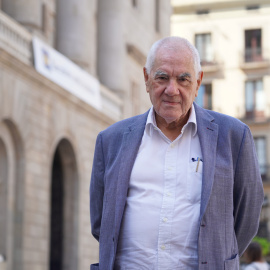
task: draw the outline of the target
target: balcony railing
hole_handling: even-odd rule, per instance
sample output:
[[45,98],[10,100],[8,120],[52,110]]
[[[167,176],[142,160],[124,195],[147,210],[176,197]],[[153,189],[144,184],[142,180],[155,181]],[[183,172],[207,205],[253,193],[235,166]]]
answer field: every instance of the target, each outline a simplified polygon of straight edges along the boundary
[[221,63],[215,60],[209,61],[205,60],[201,60],[201,62],[202,70],[206,73],[210,73],[219,71],[221,67]]
[[[3,51],[24,63],[28,65],[33,65],[32,37],[32,34],[26,30],[23,26],[8,16],[0,10],[0,54],[2,50]],[[101,84],[100,88],[102,103],[102,111],[116,121],[122,119],[122,114],[123,102],[117,95],[107,88]]]
[[260,165],[260,171],[262,179],[262,181],[265,183],[269,183],[270,185],[270,164],[266,164],[268,165]]
[[246,111],[245,118],[248,120],[260,121],[264,121],[265,119],[265,112],[263,110],[257,111],[259,110],[254,110],[252,111]]
[[246,48],[245,51],[245,62],[259,62],[263,61],[263,59],[262,48]]
[[241,64],[241,68],[246,69],[266,68],[270,66],[270,56],[269,51],[266,50],[258,47],[259,48],[246,48],[242,56],[240,57],[241,61],[240,66]]
[[32,60],[32,54],[31,47],[32,35],[23,27],[0,10],[0,49],[5,51],[27,64],[31,64]]

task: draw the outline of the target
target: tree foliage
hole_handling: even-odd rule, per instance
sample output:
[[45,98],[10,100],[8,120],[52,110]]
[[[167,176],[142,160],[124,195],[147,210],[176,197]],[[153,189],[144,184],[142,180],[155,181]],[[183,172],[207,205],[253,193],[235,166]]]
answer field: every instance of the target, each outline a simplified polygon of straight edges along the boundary
[[267,256],[269,254],[270,250],[270,243],[266,238],[258,237],[257,236],[251,241],[256,242],[260,244],[262,248],[262,252],[263,256]]

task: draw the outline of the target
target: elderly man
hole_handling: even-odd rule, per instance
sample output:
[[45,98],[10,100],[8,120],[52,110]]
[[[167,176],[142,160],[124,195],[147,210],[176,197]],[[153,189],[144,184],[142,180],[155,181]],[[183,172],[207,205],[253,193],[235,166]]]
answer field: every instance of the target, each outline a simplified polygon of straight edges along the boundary
[[257,231],[261,206],[263,199],[263,189],[252,136],[248,127],[237,119],[200,108],[194,101],[202,81],[203,74],[201,70],[198,52],[187,40],[179,37],[169,37],[156,42],[150,50],[144,70],[145,85],[153,106],[147,113],[118,122],[100,133],[97,138],[90,188],[90,203],[92,234],[100,242],[99,264],[91,265],[91,269],[112,270],[126,269],[131,270],[151,269],[218,270],[239,270],[239,259]]

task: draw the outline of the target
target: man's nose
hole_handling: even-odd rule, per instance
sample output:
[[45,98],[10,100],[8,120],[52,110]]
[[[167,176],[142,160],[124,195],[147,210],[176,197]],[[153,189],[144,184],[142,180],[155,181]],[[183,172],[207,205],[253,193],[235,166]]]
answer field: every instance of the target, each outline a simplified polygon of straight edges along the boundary
[[174,79],[170,79],[165,90],[165,93],[170,96],[173,96],[178,94],[179,93],[177,81]]

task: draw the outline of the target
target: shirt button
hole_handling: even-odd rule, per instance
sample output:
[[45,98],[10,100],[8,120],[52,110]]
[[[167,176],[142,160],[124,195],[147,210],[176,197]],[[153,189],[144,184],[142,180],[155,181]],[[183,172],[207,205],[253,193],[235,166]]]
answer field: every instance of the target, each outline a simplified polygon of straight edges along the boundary
[[171,193],[169,192],[167,192],[166,195],[167,197],[171,197]]
[[170,147],[173,148],[176,146],[173,144],[171,144]]
[[167,218],[163,218],[163,222],[167,223],[166,222],[169,220]]
[[163,250],[167,249],[166,248],[165,245],[162,245],[161,248]]

